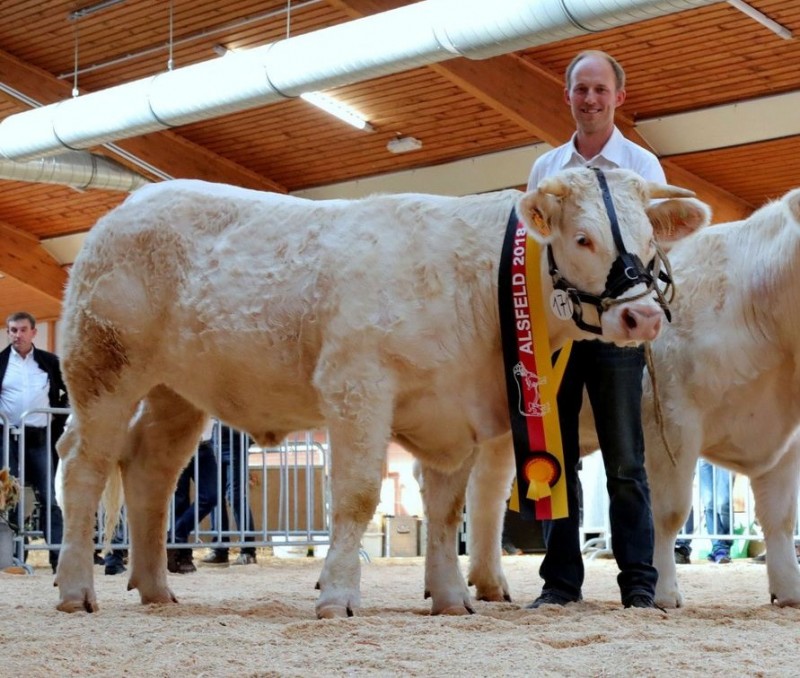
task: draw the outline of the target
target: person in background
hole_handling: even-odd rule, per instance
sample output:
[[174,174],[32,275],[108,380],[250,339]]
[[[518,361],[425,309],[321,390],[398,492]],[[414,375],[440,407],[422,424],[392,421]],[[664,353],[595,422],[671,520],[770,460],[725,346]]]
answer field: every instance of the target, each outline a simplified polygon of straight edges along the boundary
[[[174,495],[174,516],[173,541],[177,544],[187,544],[189,535],[202,520],[216,507],[218,499],[217,484],[217,463],[211,438],[213,422],[210,421],[197,450],[196,457],[198,468],[195,477],[195,457],[190,461],[179,476]],[[168,549],[167,567],[169,572],[181,574],[196,572],[191,546]],[[195,491],[197,507],[191,502],[190,491],[190,483],[191,479],[196,479]]]
[[[699,476],[700,498],[703,508],[707,534],[731,535],[731,489],[735,475],[726,469],[714,466],[705,459],[699,459]],[[719,564],[731,564],[731,552],[732,540],[717,538],[712,540],[712,549],[708,556],[709,561]],[[675,563],[680,564],[690,564],[691,539],[685,538],[676,540],[675,551]],[[684,529],[685,534],[692,534],[694,530],[694,514],[691,510]]]
[[[24,483],[31,486],[44,515],[44,536],[49,545],[61,545],[63,533],[63,519],[61,510],[56,501],[54,480],[57,461],[53,446],[63,427],[64,416],[59,418],[58,427],[54,416],[51,428],[51,446],[47,439],[48,413],[37,413],[21,419],[23,413],[32,409],[68,407],[67,390],[61,374],[59,359],[56,355],[35,347],[33,343],[37,333],[35,316],[21,310],[10,315],[6,321],[9,344],[0,354],[0,412],[7,418],[9,430],[9,467],[12,475],[20,478],[20,461],[24,460]],[[49,561],[54,574],[58,563],[58,548],[50,548]],[[18,525],[22,524],[23,517],[18,513]],[[24,449],[21,448],[24,427]]]
[[[228,504],[232,507],[235,520],[239,529],[246,532],[253,529],[254,522],[247,495],[247,451],[249,447],[249,437],[222,423],[219,428],[222,472],[222,484]],[[225,566],[229,564],[229,550],[225,547],[217,547],[201,560],[203,564],[215,566]],[[256,564],[257,560],[255,547],[242,546],[238,557],[233,561],[233,565],[243,565]],[[228,513],[223,501],[220,513],[220,529],[224,534],[230,530]],[[254,542],[254,536],[245,534],[243,542]]]
[[[644,445],[641,420],[642,376],[645,362],[643,347],[621,347],[597,341],[574,342],[558,395],[558,404],[564,455],[569,514],[567,518],[543,522],[543,531],[547,550],[539,571],[544,583],[541,593],[528,607],[534,609],[546,604],[563,605],[581,600],[584,568],[580,546],[580,514],[581,490],[578,476],[579,456],[578,421],[585,387],[593,409],[607,478],[613,553],[620,570],[618,580],[623,607],[653,608],[657,572],[652,564],[654,537],[649,488],[644,465]],[[658,159],[652,153],[624,138],[613,122],[616,109],[624,103],[626,95],[624,70],[614,58],[601,51],[589,50],[577,55],[566,69],[564,97],[576,124],[576,131],[568,142],[540,156],[533,165],[527,190],[534,190],[542,179],[564,169],[581,167],[622,168],[634,171],[650,182],[667,183]]]
[[120,518],[111,541],[111,548],[102,559],[105,575],[115,575],[124,573],[127,569],[125,565],[128,553],[126,549],[118,546],[124,543],[124,523],[122,518]]

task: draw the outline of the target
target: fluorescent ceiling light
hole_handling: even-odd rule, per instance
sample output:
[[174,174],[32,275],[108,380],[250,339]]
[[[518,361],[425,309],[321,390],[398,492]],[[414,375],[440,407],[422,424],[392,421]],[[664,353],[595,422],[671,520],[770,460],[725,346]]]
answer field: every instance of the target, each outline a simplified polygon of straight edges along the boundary
[[[308,92],[300,95],[300,98],[347,123],[358,129],[366,131],[374,131],[374,129],[362,114],[350,106],[320,92]],[[224,58],[238,50],[231,49],[222,44],[218,43],[212,46],[212,49],[217,56]]]
[[367,131],[373,131],[374,129],[362,114],[351,107],[336,100],[329,96],[319,92],[310,92],[299,95],[302,99],[328,113],[359,129]]
[[784,26],[775,21],[743,0],[728,0],[729,4],[745,14],[776,34],[780,37],[787,40],[793,39],[793,35],[791,31]]
[[121,3],[126,0],[103,0],[92,5],[77,9],[68,14],[69,20],[74,21],[97,12]]

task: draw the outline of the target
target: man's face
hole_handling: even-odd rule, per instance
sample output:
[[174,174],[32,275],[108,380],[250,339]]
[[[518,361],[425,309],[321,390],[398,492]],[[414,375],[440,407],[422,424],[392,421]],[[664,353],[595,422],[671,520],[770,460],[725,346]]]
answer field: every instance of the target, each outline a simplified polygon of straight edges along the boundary
[[32,328],[29,319],[10,321],[7,328],[8,337],[12,346],[20,355],[25,356],[32,349],[32,344],[37,332],[37,328]]
[[615,109],[623,103],[626,95],[625,90],[618,90],[613,69],[605,59],[595,56],[588,56],[579,61],[571,75],[569,88],[565,88],[565,99],[570,108],[579,131],[589,134],[612,130]]

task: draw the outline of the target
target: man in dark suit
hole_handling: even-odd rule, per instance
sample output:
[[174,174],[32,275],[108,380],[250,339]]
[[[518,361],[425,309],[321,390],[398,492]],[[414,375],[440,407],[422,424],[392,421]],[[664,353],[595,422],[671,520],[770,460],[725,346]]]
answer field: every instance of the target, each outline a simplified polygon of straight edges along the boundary
[[[54,476],[56,459],[52,447],[63,429],[64,416],[52,422],[50,447],[47,438],[48,413],[35,413],[22,420],[22,414],[33,409],[68,406],[67,396],[58,356],[34,347],[33,341],[37,333],[35,317],[26,312],[17,312],[7,318],[7,332],[10,345],[0,352],[0,413],[6,418],[0,418],[0,425],[9,429],[8,465],[12,474],[20,477],[20,456],[24,459],[24,483],[32,487],[37,501],[42,508],[45,520],[44,535],[49,544],[61,544],[63,532],[63,520],[61,511],[55,500]],[[49,559],[54,573],[58,560],[58,549],[50,549]],[[24,438],[24,450],[19,449]]]

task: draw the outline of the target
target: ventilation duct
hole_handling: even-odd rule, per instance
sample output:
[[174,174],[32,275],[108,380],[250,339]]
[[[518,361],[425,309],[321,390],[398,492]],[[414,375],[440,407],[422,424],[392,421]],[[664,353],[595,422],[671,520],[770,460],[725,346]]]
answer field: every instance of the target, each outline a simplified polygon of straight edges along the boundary
[[110,159],[81,151],[71,151],[54,156],[27,162],[16,162],[0,159],[0,179],[28,182],[60,184],[80,189],[100,189],[129,192],[149,182],[147,179]]
[[111,141],[183,125],[317,91],[391,74],[460,56],[480,59],[711,4],[718,0],[491,0],[429,0],[186,67],[7,117],[0,125],[0,156],[15,160],[29,159],[70,149],[81,149]]

